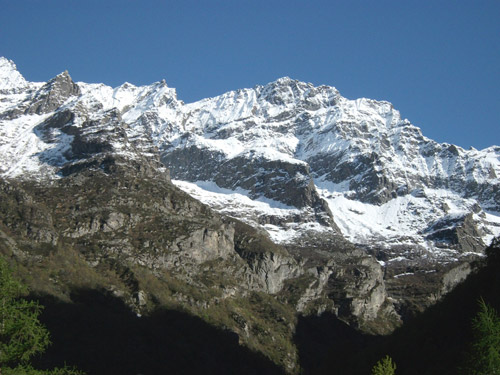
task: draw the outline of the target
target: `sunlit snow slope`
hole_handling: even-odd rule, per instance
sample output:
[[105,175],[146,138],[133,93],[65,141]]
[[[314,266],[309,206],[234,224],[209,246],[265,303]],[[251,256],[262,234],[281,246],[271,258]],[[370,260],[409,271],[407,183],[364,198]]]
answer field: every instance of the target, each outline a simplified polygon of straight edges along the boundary
[[471,253],[480,253],[493,237],[500,235],[500,147],[466,150],[454,145],[437,143],[427,138],[389,103],[366,99],[348,100],[333,87],[312,85],[286,78],[261,86],[229,92],[217,97],[186,104],[177,99],[175,91],[163,81],[140,87],[127,83],[115,88],[100,84],[74,83],[66,71],[46,83],[27,82],[17,70],[13,62],[0,57],[0,173],[4,178],[43,179],[61,178],[69,165],[81,162],[96,152],[116,153],[130,159],[159,153],[177,186],[215,209],[266,230],[274,241],[287,244],[296,242],[305,236],[343,235],[351,241],[392,257],[401,256],[441,259],[452,259]]

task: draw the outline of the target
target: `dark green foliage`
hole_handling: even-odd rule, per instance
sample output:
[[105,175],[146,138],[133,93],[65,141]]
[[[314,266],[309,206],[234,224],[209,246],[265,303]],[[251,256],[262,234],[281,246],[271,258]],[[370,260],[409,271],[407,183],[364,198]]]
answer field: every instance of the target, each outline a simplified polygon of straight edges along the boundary
[[39,322],[38,317],[42,308],[36,302],[20,299],[20,296],[26,292],[25,288],[19,283],[13,279],[10,271],[5,261],[0,258],[0,366],[25,363],[35,354],[43,352],[49,343],[49,335],[47,330]]
[[38,318],[43,308],[37,302],[24,300],[20,297],[28,291],[25,287],[15,280],[5,260],[0,257],[0,374],[5,375],[76,375],[82,373],[74,369],[66,367],[43,371],[34,369],[29,363],[34,355],[44,352],[50,343],[48,330],[40,322]]
[[385,357],[378,362],[376,364],[372,369],[372,375],[393,375],[395,374],[396,366],[393,362],[390,356],[386,355]]
[[2,368],[1,375],[81,375],[82,372],[73,368],[67,367],[60,368],[56,368],[52,370],[39,370],[34,368],[30,365],[20,365],[14,368]]
[[495,375],[500,374],[500,318],[497,312],[481,298],[479,301],[479,311],[472,321],[472,326],[474,330],[474,341],[471,346],[471,351],[469,355],[468,364],[464,374],[471,375]]

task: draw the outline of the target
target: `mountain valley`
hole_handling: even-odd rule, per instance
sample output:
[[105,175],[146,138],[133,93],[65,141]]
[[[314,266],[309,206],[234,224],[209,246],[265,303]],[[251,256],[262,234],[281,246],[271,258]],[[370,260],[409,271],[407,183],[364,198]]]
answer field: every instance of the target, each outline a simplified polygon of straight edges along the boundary
[[236,350],[235,358],[252,358],[261,373],[301,373],[305,368],[297,338],[304,320],[328,317],[360,335],[379,338],[399,331],[485,267],[485,250],[500,233],[500,146],[469,150],[428,139],[386,101],[344,99],[334,87],[312,85],[287,78],[187,104],[163,81],[140,87],[127,83],[115,88],[100,84],[74,82],[67,71],[44,83],[27,82],[11,61],[0,57],[0,254],[7,258],[35,297],[48,303],[48,322],[57,320],[57,306],[82,303],[82,295],[108,299],[130,314],[126,320],[134,326],[160,324],[158,311],[182,314],[205,334],[249,349],[249,353]]

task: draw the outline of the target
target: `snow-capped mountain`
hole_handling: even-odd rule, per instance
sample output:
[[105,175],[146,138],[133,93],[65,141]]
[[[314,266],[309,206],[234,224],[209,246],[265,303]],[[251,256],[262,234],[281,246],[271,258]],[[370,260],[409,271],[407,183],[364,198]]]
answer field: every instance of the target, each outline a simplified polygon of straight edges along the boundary
[[466,150],[450,144],[441,144],[427,138],[387,102],[364,99],[351,100],[343,97],[334,87],[313,85],[286,78],[261,86],[229,92],[217,97],[186,104],[176,98],[176,92],[163,81],[140,87],[127,83],[115,88],[100,84],[74,83],[66,71],[46,83],[27,82],[17,70],[13,62],[0,57],[0,174],[5,178],[49,180],[63,177],[77,168],[91,165],[90,161],[96,153],[113,153],[122,155],[130,160],[147,158],[158,153],[176,185],[221,213],[235,217],[267,232],[274,242],[291,245],[326,236],[341,236],[376,253],[382,263],[404,259],[448,261],[473,253],[479,253],[500,231],[500,147]]

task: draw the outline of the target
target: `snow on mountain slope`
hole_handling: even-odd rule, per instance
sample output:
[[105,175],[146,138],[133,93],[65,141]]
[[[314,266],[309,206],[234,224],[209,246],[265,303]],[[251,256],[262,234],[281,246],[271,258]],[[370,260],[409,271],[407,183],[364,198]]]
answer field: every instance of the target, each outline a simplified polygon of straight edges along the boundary
[[28,82],[24,78],[17,70],[16,66],[13,61],[11,61],[3,57],[0,57],[0,91],[12,91],[24,89],[28,86]]
[[319,224],[315,219],[314,212],[310,207],[300,208],[287,205],[281,202],[264,197],[251,198],[251,192],[240,187],[233,190],[219,187],[214,181],[202,181],[190,182],[179,180],[171,180],[175,185],[222,214],[237,218],[251,225],[266,230],[275,243],[289,244],[308,232],[321,233],[328,232],[335,235],[335,230],[331,226]]
[[[494,147],[483,151],[471,150],[467,151],[453,145],[439,144],[424,137],[418,128],[403,120],[390,103],[366,99],[350,100],[341,97],[334,88],[324,87],[315,88],[311,85],[284,78],[265,86],[231,92],[214,98],[187,105],[182,108],[184,128],[178,128],[177,142],[169,142],[170,133],[160,135],[159,141],[167,150],[195,146],[224,154],[226,159],[231,159],[251,152],[272,160],[278,159],[297,163],[306,162],[311,166],[313,177],[338,183],[343,182],[343,193],[368,202],[382,203],[393,198],[394,191],[430,185],[448,188],[470,196],[478,192],[465,190],[463,185],[470,181],[480,184],[498,185],[499,181],[497,176],[500,170],[499,149]],[[498,201],[489,201],[488,209],[498,209]],[[384,183],[384,177],[390,184]]]
[[[251,179],[253,183],[265,183],[265,179],[258,175],[263,170],[268,176],[272,174],[259,159],[278,160],[284,164],[305,164],[309,170],[300,178],[313,181],[320,196],[326,201],[335,221],[345,236],[355,243],[430,252],[432,256],[457,257],[481,247],[500,233],[498,217],[480,210],[478,204],[494,213],[499,211],[499,147],[493,147],[480,151],[472,149],[468,151],[449,144],[439,144],[423,136],[418,128],[403,120],[390,103],[365,99],[351,100],[341,97],[334,88],[324,87],[315,88],[311,85],[285,78],[264,86],[231,92],[218,97],[187,105],[184,109],[187,118],[185,132],[177,141],[164,146],[166,152],[176,156],[167,161],[174,177],[194,181],[210,179],[227,189],[246,188],[247,195],[255,199],[264,196],[282,201],[287,192],[278,197],[264,191],[254,191],[245,186],[245,181]],[[482,243],[460,245],[458,240],[446,239],[444,227],[438,231],[431,229],[434,224],[448,222],[453,226],[475,226]],[[252,169],[235,183],[231,174],[237,169],[229,169],[225,175],[223,169],[235,159],[240,170],[256,163],[260,166]],[[181,156],[202,155],[199,168],[197,157],[186,158],[190,163],[181,163]],[[274,236],[286,243],[289,236]],[[245,217],[244,209],[238,214],[233,212],[233,216]],[[214,167],[210,168],[210,157],[216,160]],[[197,197],[203,201],[203,194],[197,193]],[[281,226],[285,234],[288,228]]]
[[40,139],[34,131],[34,127],[45,119],[48,115],[32,115],[30,116],[22,116],[16,119],[9,121],[0,121],[0,152],[2,159],[0,170],[3,176],[10,177],[14,177],[33,174],[38,175],[44,171],[45,165],[37,156],[42,152],[50,148],[52,146],[44,142]]
[[100,84],[73,83],[66,71],[46,83],[30,83],[25,80],[10,61],[0,57],[0,175],[12,178],[60,178],[65,165],[82,161],[98,152],[118,153],[129,158],[144,157],[158,152],[178,186],[217,210],[242,219],[267,231],[276,242],[289,243],[305,233],[340,232],[353,242],[366,246],[418,253],[447,258],[480,251],[493,237],[500,234],[500,147],[466,150],[450,144],[440,144],[427,138],[387,102],[366,99],[348,100],[333,87],[323,86],[317,87],[285,77],[263,86],[229,92],[217,97],[186,104],[177,99],[176,92],[163,81],[140,87],[127,83],[115,88]]
[[[338,193],[332,193],[325,189],[319,189],[321,195],[328,203],[334,215],[335,220],[345,236],[351,241],[368,246],[371,244],[378,243],[387,248],[400,246],[427,252],[429,256],[458,257],[457,251],[431,240],[432,226],[441,220],[449,222],[450,226],[478,209],[476,200],[470,199],[465,199],[446,190],[423,189],[418,195],[410,194],[393,199],[381,205],[374,205],[348,199],[343,195]],[[471,219],[475,222],[485,244],[489,244],[494,238],[500,235],[500,217],[481,211],[471,215]]]
[[195,198],[208,205],[222,214],[237,218],[255,227],[260,227],[266,231],[274,242],[284,244],[292,243],[307,232],[336,234],[332,227],[322,225],[315,221],[310,208],[298,209],[273,200],[262,197],[253,200],[248,197],[249,192],[242,189],[232,190],[221,188],[216,183],[204,181],[190,182],[173,180],[174,184]]

